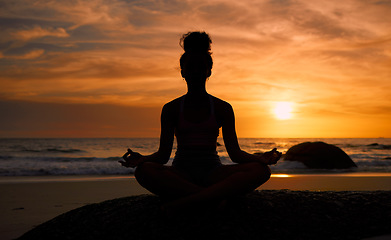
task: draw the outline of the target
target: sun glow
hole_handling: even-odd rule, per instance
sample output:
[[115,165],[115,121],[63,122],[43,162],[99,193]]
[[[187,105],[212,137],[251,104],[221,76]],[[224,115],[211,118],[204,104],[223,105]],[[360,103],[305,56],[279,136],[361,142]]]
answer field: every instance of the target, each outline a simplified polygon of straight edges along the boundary
[[273,112],[276,118],[280,120],[284,120],[292,118],[292,107],[293,103],[291,102],[276,102],[273,109]]
[[287,178],[291,177],[291,175],[285,174],[272,174],[271,177],[283,178]]

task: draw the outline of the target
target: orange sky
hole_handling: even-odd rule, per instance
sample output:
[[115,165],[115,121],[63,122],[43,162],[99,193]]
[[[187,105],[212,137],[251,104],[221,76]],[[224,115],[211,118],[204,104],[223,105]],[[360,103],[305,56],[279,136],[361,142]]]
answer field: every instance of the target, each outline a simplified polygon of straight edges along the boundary
[[[183,50],[178,45],[181,34],[195,30],[205,30],[211,35],[214,64],[213,72],[208,84],[208,92],[229,102],[235,107],[238,137],[391,137],[391,2],[383,0],[369,1],[360,0],[330,1],[251,0],[231,1],[214,0],[188,1],[97,1],[38,1],[16,0],[2,2],[0,10],[0,137],[158,137],[160,108],[164,103],[185,93],[186,87],[180,75],[178,60]],[[291,119],[278,120],[272,110],[280,101],[288,102],[292,105]]]

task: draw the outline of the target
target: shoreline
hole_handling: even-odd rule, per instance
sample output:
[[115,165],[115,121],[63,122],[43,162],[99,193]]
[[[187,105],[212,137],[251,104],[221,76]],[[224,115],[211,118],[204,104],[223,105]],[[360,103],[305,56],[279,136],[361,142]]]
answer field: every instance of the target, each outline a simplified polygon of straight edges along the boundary
[[[350,173],[345,173],[293,174],[280,173],[272,174],[270,180],[258,188],[258,190],[266,189],[271,190],[285,189],[296,190],[325,191],[366,191],[387,190],[391,190],[391,173],[363,172],[354,172]],[[0,186],[7,184],[19,184],[42,183],[67,183],[100,182],[123,182],[121,183],[131,182],[132,188],[136,186],[142,188],[137,182],[133,175],[64,175],[60,176],[0,176]]]
[[[56,175],[18,176],[0,176],[0,183],[20,182],[24,182],[47,181],[87,181],[106,180],[110,180],[131,179],[135,176],[131,173],[126,175],[118,174],[120,175],[79,175]],[[340,173],[320,172],[318,173],[272,173],[271,177],[285,178],[285,177],[316,176],[324,177],[327,176],[331,177],[335,176],[342,177],[391,177],[391,172],[350,172]]]
[[[0,200],[0,238],[5,240],[15,238],[20,236],[24,233],[38,225],[66,212],[89,204],[102,202],[108,200],[150,193],[139,185],[133,176],[117,176],[44,176],[22,177],[0,177],[0,189],[1,193]],[[391,191],[391,174],[365,174],[365,176],[357,176],[357,174],[351,173],[347,174],[273,174],[270,180],[256,190],[279,190],[288,189],[294,191],[345,191],[349,192],[366,191]]]

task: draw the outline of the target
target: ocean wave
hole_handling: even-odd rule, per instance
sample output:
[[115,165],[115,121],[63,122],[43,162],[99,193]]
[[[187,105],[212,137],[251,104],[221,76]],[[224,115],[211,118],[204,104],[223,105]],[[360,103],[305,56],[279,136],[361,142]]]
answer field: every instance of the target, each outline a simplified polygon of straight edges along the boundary
[[51,148],[47,148],[49,149],[45,149],[44,151],[51,152],[69,153],[77,153],[84,152],[83,150],[77,149],[63,149]]
[[100,167],[88,168],[76,168],[54,167],[49,167],[41,168],[33,168],[15,169],[17,168],[0,169],[0,176],[50,176],[73,175],[120,175],[133,174],[135,169],[123,168],[125,167],[117,168],[116,167],[110,168],[104,167],[98,168]]
[[[94,159],[92,162],[91,159],[85,159],[82,161],[32,161],[27,160],[11,161],[4,161],[0,162],[0,176],[36,176],[59,175],[121,175],[134,173],[134,169],[122,167],[119,163],[115,162],[121,158],[114,157],[107,159]],[[307,174],[328,173],[359,172],[391,172],[391,161],[385,160],[356,162],[358,168],[352,169],[334,169],[330,170],[322,169],[308,169],[303,163],[292,161],[287,161],[281,160],[275,165],[271,165],[270,167],[273,173],[277,173],[298,174],[303,173]],[[221,161],[225,164],[234,164],[227,158],[222,158]],[[172,160],[167,164],[171,164]]]
[[388,160],[390,159],[377,159],[379,160],[363,161],[357,161],[355,162],[358,167],[375,167],[380,166],[391,167],[391,161]]
[[276,174],[280,173],[287,174],[329,174],[353,172],[357,171],[357,169],[355,168],[341,169],[311,169],[304,165],[303,163],[295,161],[285,161],[281,160],[275,165],[271,165],[270,168],[272,172],[272,173]]
[[348,144],[342,143],[344,144],[334,144],[334,145],[339,147],[342,148],[359,148],[367,145],[352,144]]
[[118,163],[113,161],[121,159],[118,157],[106,158],[102,159],[92,158],[83,158],[82,160],[78,159],[77,161],[68,159],[56,159],[56,161],[48,161],[44,159],[32,161],[28,159],[21,159],[13,161],[4,161],[0,162],[0,176],[35,176],[58,175],[112,175],[133,173],[134,169],[124,168]]
[[372,149],[385,150],[389,150],[391,149],[391,145],[385,144],[374,143],[368,144],[360,144],[342,143],[337,143],[333,145],[340,147],[340,148],[344,149],[364,149]]
[[287,161],[281,160],[275,165],[273,165],[269,167],[273,170],[286,170],[303,169],[310,169],[302,163],[297,161]]
[[51,163],[57,162],[61,163],[62,162],[73,162],[77,163],[84,162],[114,162],[119,160],[123,158],[119,157],[109,157],[105,158],[93,157],[73,157],[75,158],[69,157],[51,157],[47,156],[41,157],[25,157],[21,158],[10,156],[0,156],[0,161],[3,160],[11,160],[15,163],[19,162],[20,161],[26,161],[34,163],[45,162],[53,162]]
[[336,169],[311,169],[304,165],[303,163],[295,161],[287,161],[281,160],[275,165],[270,166],[272,171],[278,173],[326,173],[324,172],[331,173],[354,172],[391,172],[391,161],[384,159],[379,159],[367,160],[367,159],[362,161],[358,160],[354,161],[358,168]]
[[273,142],[256,142],[253,144],[258,145],[265,145],[270,146],[271,145],[275,145],[275,143]]
[[[84,175],[91,174],[104,175],[123,174],[130,173],[134,170],[122,167],[117,161],[121,159],[122,154],[126,151],[127,146],[143,154],[150,154],[155,152],[160,139],[4,139],[0,140],[0,175],[7,176],[40,175]],[[249,153],[269,151],[276,146],[284,154],[289,148],[298,143],[308,141],[323,141],[338,146],[346,152],[358,166],[355,170],[329,170],[309,169],[301,163],[281,160],[275,165],[270,167],[274,173],[324,173],[356,171],[373,172],[391,172],[391,139],[276,139],[261,138],[257,139],[239,139],[241,149]],[[223,164],[233,164],[229,157],[225,147],[218,147],[217,151]],[[174,145],[172,157],[174,156],[176,143]]]
[[14,145],[9,148],[15,151],[22,152],[42,153],[52,152],[55,153],[77,153],[86,152],[80,149],[68,148],[64,149],[60,147],[56,148],[58,147],[39,149],[27,148],[27,147],[20,145]]
[[387,150],[391,149],[391,145],[388,145],[376,143],[373,143],[365,146],[375,149],[382,149]]

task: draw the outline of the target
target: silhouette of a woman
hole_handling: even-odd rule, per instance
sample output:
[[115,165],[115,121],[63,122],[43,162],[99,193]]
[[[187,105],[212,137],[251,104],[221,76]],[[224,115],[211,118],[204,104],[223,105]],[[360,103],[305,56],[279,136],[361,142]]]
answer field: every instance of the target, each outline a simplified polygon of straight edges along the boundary
[[[266,165],[275,164],[282,154],[274,149],[261,155],[253,155],[241,150],[239,146],[235,129],[235,119],[233,110],[230,104],[208,94],[205,87],[206,81],[210,76],[213,63],[210,51],[211,38],[204,32],[189,32],[181,37],[181,45],[185,51],[180,59],[181,73],[187,84],[188,93],[164,105],[161,115],[161,128],[160,145],[158,151],[152,155],[144,156],[129,149],[120,162],[125,167],[136,167],[135,176],[139,184],[151,192],[169,200],[165,205],[165,209],[180,209],[184,207],[212,203],[218,203],[232,196],[249,193],[267,181],[270,177],[270,168]],[[225,146],[231,160],[238,164],[226,165],[221,164],[216,148],[219,131],[221,126]],[[177,141],[177,149],[172,166],[165,165],[170,158],[175,134]]]

